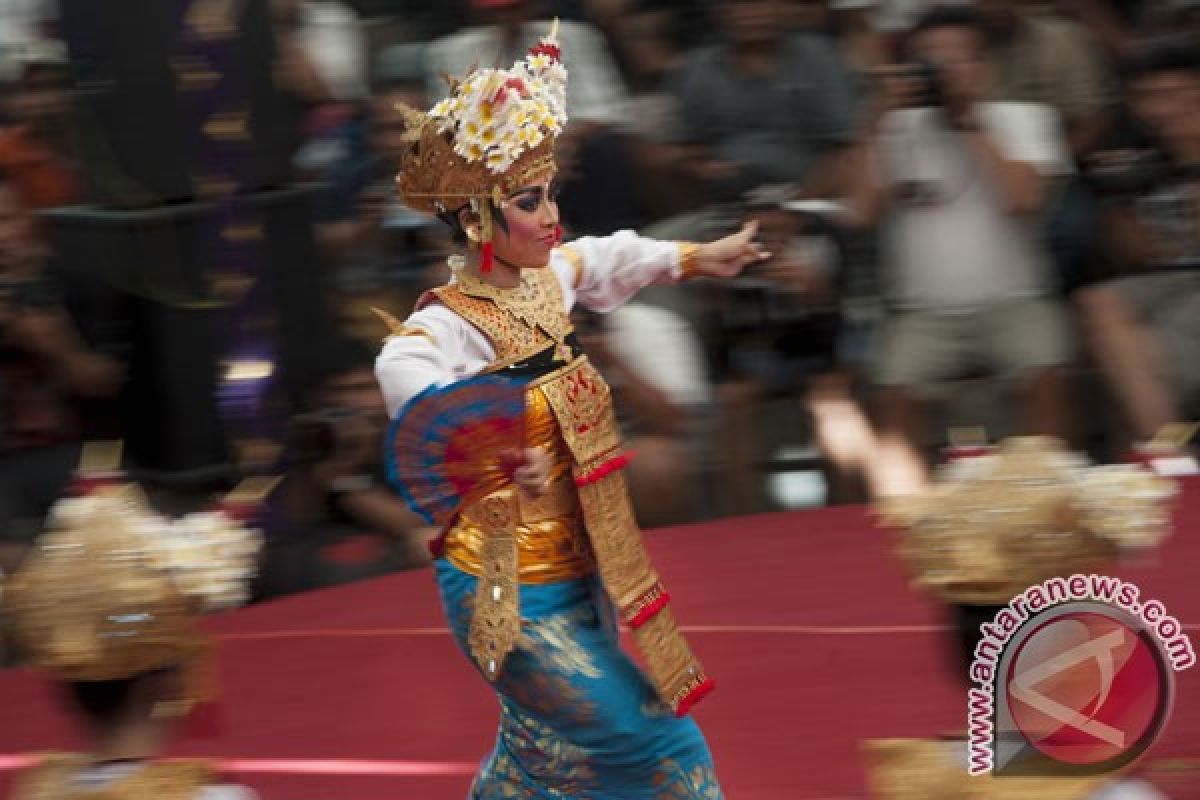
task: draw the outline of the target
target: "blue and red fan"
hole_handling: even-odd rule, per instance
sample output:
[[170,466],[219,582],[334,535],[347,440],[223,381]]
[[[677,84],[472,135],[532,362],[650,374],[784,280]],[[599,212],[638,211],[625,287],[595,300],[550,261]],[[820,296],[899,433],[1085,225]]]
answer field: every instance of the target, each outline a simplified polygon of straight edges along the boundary
[[525,439],[525,387],[523,382],[497,376],[480,376],[445,386],[432,386],[414,397],[397,415],[388,429],[385,457],[389,478],[411,509],[431,524],[441,526],[447,524],[458,510],[462,499],[502,471],[507,471],[512,452],[523,447]]

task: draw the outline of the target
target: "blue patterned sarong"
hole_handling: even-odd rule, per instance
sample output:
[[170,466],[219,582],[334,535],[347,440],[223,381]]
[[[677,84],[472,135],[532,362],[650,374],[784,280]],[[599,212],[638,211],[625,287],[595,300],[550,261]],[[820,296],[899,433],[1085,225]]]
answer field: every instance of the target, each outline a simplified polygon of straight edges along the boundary
[[[501,714],[497,743],[471,787],[470,800],[563,800],[722,800],[709,749],[696,723],[690,717],[678,718],[658,698],[645,677],[619,648],[617,628],[607,596],[595,575],[557,583],[520,586],[521,635],[494,687],[500,702]],[[468,653],[467,640],[477,579],[440,558],[435,565],[444,608],[459,648]]]

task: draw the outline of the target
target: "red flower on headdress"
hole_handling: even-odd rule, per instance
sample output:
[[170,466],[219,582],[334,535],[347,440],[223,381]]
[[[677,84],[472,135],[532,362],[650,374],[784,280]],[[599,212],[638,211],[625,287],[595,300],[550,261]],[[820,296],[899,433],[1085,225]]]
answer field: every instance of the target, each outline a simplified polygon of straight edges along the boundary
[[529,55],[543,55],[547,56],[555,61],[561,61],[561,51],[558,45],[552,42],[543,40],[529,50]]
[[519,94],[523,96],[527,94],[527,88],[524,82],[519,78],[514,78],[507,79],[493,97],[492,104],[497,107],[503,105],[507,98],[507,93],[509,89],[513,89]]

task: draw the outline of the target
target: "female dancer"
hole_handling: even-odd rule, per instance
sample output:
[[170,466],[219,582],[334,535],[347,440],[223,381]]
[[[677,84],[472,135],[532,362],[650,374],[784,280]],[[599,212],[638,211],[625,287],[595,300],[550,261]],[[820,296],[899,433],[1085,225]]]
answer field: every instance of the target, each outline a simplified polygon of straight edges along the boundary
[[[625,464],[607,385],[580,351],[567,314],[576,302],[597,311],[609,311],[649,284],[700,275],[731,276],[767,255],[752,241],[753,227],[707,245],[653,241],[627,232],[560,245],[552,144],[565,125],[565,72],[553,32],[509,70],[477,69],[427,114],[408,112],[412,146],[397,182],[408,206],[440,216],[471,244],[467,257],[452,260],[453,280],[425,296],[405,323],[391,319],[392,332],[377,361],[377,374],[393,416],[425,389],[485,373],[509,374],[526,381],[526,443],[513,469],[460,503],[437,546],[436,573],[446,613],[457,640],[496,691],[502,708],[498,742],[472,786],[472,799],[589,797],[597,800],[722,797],[707,745],[686,710],[713,686],[674,625],[665,592],[643,549],[620,468]],[[634,633],[646,670],[645,675],[619,650],[613,606]]]

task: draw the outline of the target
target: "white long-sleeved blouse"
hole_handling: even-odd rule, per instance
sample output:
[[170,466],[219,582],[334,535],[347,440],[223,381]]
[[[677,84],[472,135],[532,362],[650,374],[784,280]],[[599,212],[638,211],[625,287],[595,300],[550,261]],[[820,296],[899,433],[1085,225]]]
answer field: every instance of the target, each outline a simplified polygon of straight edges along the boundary
[[[389,337],[376,360],[376,375],[386,400],[389,414],[393,416],[413,397],[431,385],[445,385],[480,373],[496,360],[496,355],[487,337],[469,322],[444,305],[433,303],[411,314],[405,324],[428,335],[405,335]],[[626,302],[645,286],[679,279],[681,275],[680,247],[677,243],[644,238],[631,231],[621,231],[610,236],[581,238],[553,251],[547,268],[553,270],[561,285],[565,313],[569,313],[576,302],[593,311],[607,312]]]

